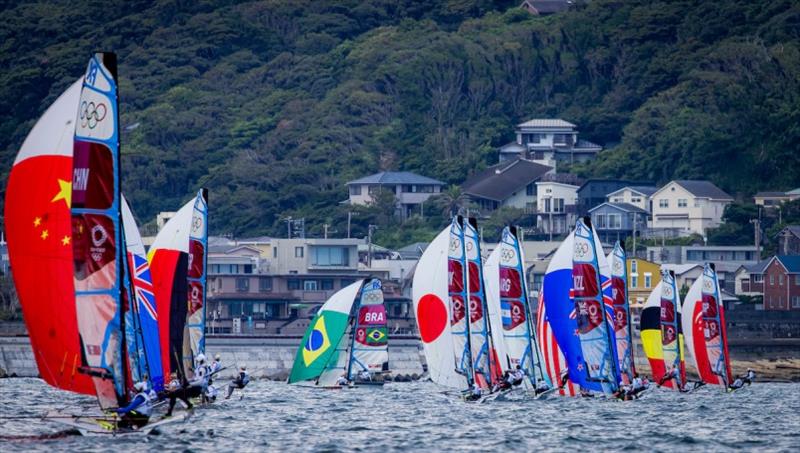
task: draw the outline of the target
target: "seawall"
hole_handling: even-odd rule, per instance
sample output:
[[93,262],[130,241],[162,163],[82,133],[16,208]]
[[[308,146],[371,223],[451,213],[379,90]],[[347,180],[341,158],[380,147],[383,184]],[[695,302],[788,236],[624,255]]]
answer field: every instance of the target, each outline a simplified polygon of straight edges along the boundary
[[[206,351],[209,359],[219,352],[223,364],[228,368],[221,373],[222,377],[232,376],[239,366],[245,365],[253,377],[283,380],[287,378],[293,364],[298,345],[301,341],[301,337],[208,337],[206,341]],[[10,337],[0,337],[0,378],[3,374],[21,377],[35,377],[39,375],[33,352],[27,337],[20,336]],[[389,352],[391,373],[395,377],[420,376],[423,372],[422,360],[418,340],[413,338],[394,338],[390,340]]]

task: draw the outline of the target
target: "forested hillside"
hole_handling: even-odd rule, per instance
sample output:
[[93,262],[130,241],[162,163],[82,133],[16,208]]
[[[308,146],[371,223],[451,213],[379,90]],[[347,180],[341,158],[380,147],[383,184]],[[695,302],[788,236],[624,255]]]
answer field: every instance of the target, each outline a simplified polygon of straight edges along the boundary
[[[3,185],[16,150],[37,117],[69,83],[79,77],[92,50],[105,48],[119,52],[122,112],[123,187],[142,222],[150,221],[159,210],[174,210],[201,184],[211,188],[212,234],[281,234],[286,230],[280,216],[305,217],[312,236],[327,222],[343,232],[347,209],[338,203],[347,198],[345,181],[384,169],[410,170],[457,185],[469,174],[496,161],[496,147],[513,138],[513,125],[533,117],[561,117],[579,125],[582,137],[609,147],[595,163],[574,169],[584,176],[616,176],[664,182],[672,178],[708,178],[740,197],[758,190],[800,187],[800,6],[792,0],[646,1],[586,1],[561,14],[537,18],[518,8],[518,1],[446,0],[419,2],[407,0],[111,1],[82,1],[2,3],[0,14],[0,143]],[[367,223],[380,221],[387,242],[412,240],[377,207],[354,218],[356,235],[363,235]],[[410,232],[434,226],[414,219],[405,226]]]

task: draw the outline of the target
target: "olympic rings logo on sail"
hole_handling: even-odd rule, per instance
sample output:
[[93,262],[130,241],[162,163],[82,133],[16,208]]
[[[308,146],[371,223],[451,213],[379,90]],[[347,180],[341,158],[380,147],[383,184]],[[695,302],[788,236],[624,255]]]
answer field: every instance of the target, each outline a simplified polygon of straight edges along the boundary
[[505,248],[501,250],[501,260],[504,262],[510,262],[515,257],[515,253],[514,250],[510,249],[505,249]]
[[671,299],[673,295],[672,288],[669,286],[665,286],[663,289],[663,294],[666,298],[670,298]]
[[466,242],[466,250],[468,251],[472,251],[474,247],[474,246],[472,242],[468,242],[467,244]]
[[372,291],[374,292],[366,292],[363,296],[364,300],[367,302],[374,302],[381,301],[383,298],[382,292],[376,291]]
[[456,251],[460,246],[460,240],[456,238],[452,238],[450,241],[449,248],[450,251]]
[[575,242],[574,249],[575,256],[581,258],[589,254],[589,244],[584,242]]
[[90,129],[94,129],[98,124],[104,120],[107,114],[107,107],[102,103],[95,104],[93,101],[83,101],[81,104],[80,113],[81,127],[87,127]]
[[712,283],[710,280],[706,279],[703,283],[703,288],[706,292],[710,293],[712,290]]
[[192,228],[191,226],[192,233],[196,233],[200,232],[203,224],[203,219],[199,217],[194,217],[192,221]]

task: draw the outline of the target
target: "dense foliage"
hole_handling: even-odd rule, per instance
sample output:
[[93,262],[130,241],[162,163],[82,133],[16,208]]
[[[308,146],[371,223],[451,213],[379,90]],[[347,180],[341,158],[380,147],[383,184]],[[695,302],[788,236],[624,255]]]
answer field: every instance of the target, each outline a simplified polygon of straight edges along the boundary
[[[620,176],[666,181],[672,178],[709,178],[734,195],[744,196],[760,189],[790,189],[800,184],[800,6],[791,0],[647,1],[585,1],[563,14],[537,18],[518,8],[518,1],[450,0],[419,2],[410,0],[112,1],[77,1],[65,2],[13,2],[0,5],[0,144],[3,181],[22,139],[41,112],[81,72],[92,49],[113,49],[120,54],[124,188],[141,221],[152,219],[159,210],[173,210],[201,184],[211,188],[212,234],[282,234],[284,216],[306,217],[308,235],[321,235],[324,222],[334,226],[341,237],[347,226],[346,181],[383,169],[407,169],[457,185],[470,173],[496,161],[496,147],[513,139],[513,125],[530,117],[560,117],[580,125],[581,136],[610,147],[597,162],[573,169],[586,176]],[[386,215],[379,202],[353,217],[353,236],[363,236],[369,223],[380,225],[375,237],[390,245],[423,238],[444,221],[440,202],[425,207],[425,219],[415,219],[403,226]],[[519,216],[503,211],[503,219]]]

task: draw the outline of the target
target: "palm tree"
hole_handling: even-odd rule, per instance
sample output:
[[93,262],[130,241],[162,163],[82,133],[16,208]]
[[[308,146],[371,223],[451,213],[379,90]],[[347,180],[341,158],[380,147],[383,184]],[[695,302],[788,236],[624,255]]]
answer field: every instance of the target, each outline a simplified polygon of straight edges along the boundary
[[470,204],[469,199],[459,186],[455,185],[449,185],[445,191],[436,196],[434,203],[440,208],[443,216],[448,217],[453,217],[454,215],[461,214]]

